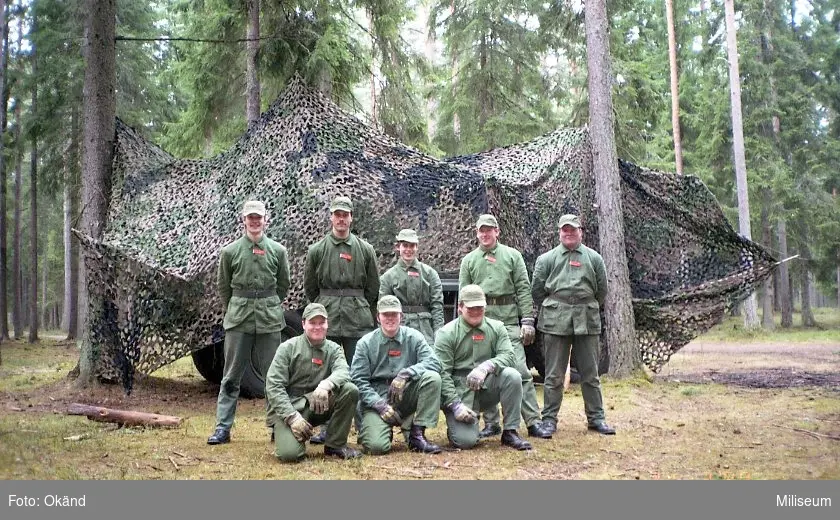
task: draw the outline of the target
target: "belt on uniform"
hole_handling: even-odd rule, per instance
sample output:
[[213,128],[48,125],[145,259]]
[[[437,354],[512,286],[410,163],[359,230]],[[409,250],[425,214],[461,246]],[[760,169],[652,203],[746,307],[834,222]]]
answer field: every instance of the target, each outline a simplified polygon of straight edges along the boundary
[[320,296],[326,296],[349,297],[355,297],[364,298],[364,291],[361,289],[321,289],[320,292]]
[[549,297],[560,302],[573,305],[580,304],[586,304],[596,302],[596,300],[592,295],[579,296],[569,295],[557,293],[552,293]]
[[240,290],[234,289],[232,292],[232,296],[248,298],[254,299],[265,298],[277,295],[276,289],[248,290]]
[[490,297],[485,297],[487,305],[491,305],[495,306],[515,304],[516,303],[516,299],[514,295],[506,295],[502,296]]
[[413,305],[411,306],[405,306],[402,308],[404,313],[426,313],[430,312],[429,308],[425,306],[419,305]]

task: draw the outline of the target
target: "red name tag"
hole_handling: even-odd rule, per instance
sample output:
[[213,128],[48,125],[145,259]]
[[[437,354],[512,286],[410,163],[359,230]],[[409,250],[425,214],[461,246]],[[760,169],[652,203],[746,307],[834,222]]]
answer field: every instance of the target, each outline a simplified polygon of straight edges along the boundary
[[253,254],[265,256],[265,251],[257,248],[253,248],[252,253],[253,251]]
[[389,350],[388,353],[389,356],[393,357],[397,357],[401,356],[401,351],[399,350]]
[[348,262],[352,260],[352,256],[348,253],[341,252],[339,255],[340,258],[348,261]]
[[415,271],[409,271],[406,273],[410,276],[415,277],[419,277],[419,273]]
[[474,341],[483,341],[485,338],[486,337],[482,334],[473,334],[472,339]]
[[496,261],[496,258],[492,256],[487,256],[486,258],[488,262],[493,263],[497,262]]
[[580,267],[582,264],[578,261],[570,261],[570,265],[573,267]]
[[320,366],[321,365],[323,364],[323,360],[316,358],[312,358],[312,363]]

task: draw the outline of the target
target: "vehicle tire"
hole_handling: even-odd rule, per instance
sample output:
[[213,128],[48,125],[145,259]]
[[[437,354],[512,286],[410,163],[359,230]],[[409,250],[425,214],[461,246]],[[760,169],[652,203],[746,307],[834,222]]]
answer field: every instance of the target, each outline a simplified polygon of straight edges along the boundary
[[[263,398],[265,394],[265,376],[272,360],[277,346],[259,352],[252,352],[251,362],[246,369],[240,384],[240,396],[247,398]],[[224,340],[222,339],[203,349],[193,352],[192,356],[195,367],[206,380],[216,384],[220,384],[223,376],[224,366]],[[287,311],[283,314],[287,325],[282,332],[283,341],[302,333],[301,315],[295,311]]]

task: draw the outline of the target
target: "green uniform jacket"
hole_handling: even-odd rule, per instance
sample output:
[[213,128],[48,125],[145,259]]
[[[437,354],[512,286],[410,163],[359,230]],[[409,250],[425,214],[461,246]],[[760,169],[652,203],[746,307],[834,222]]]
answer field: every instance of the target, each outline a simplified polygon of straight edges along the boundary
[[427,371],[440,372],[441,364],[434,352],[419,331],[402,325],[394,338],[389,338],[382,332],[381,327],[363,336],[357,343],[354,358],[351,363],[351,376],[353,383],[359,388],[359,399],[364,407],[372,408],[373,404],[387,397],[388,389],[393,378],[403,369],[408,369],[412,374],[411,380],[415,380]]
[[349,381],[349,371],[342,347],[333,341],[327,340],[320,346],[311,345],[306,335],[302,334],[284,342],[278,347],[266,376],[267,424],[272,425],[279,423],[302,407],[306,394],[313,392],[321,380],[328,379],[333,383],[333,393]]
[[[226,331],[250,319],[256,323],[255,335],[281,331],[285,326],[284,311],[281,305],[291,284],[289,263],[286,248],[264,235],[255,245],[246,235],[227,245],[221,250],[217,280],[221,302],[226,310],[223,324]],[[234,290],[274,290],[277,294],[261,298],[251,298],[231,295]]]
[[[441,280],[436,270],[430,266],[415,259],[411,265],[407,265],[402,259],[398,259],[397,263],[383,274],[380,280],[379,298],[388,295],[394,295],[399,299],[403,307],[404,321],[405,325],[421,332],[429,345],[433,344],[435,334],[444,324],[443,296]],[[411,307],[425,307],[423,311],[412,310]]]
[[[346,239],[339,239],[331,233],[308,248],[304,278],[304,290],[309,301],[323,304],[329,315],[329,336],[359,337],[375,328],[374,316],[379,290],[379,278],[375,251],[370,244],[351,233]],[[362,290],[364,297],[354,296],[322,295],[321,290],[347,290],[349,289]]]
[[532,294],[540,309],[537,327],[542,332],[557,335],[596,335],[601,333],[600,307],[603,303],[607,293],[607,281],[605,265],[601,255],[592,249],[582,244],[575,250],[569,250],[562,244],[538,257],[535,266]]
[[520,317],[532,317],[534,312],[528,275],[524,260],[520,252],[497,241],[496,245],[489,251],[484,251],[480,247],[467,254],[461,261],[459,276],[459,288],[472,284],[480,285],[487,298],[502,297],[515,297],[516,303],[495,306],[488,301],[486,316],[501,321],[508,326],[519,326]]
[[468,406],[472,406],[472,399],[466,396],[471,393],[466,383],[466,377],[473,368],[485,361],[491,360],[495,368],[494,373],[498,373],[505,367],[516,367],[516,358],[506,327],[499,321],[485,317],[481,324],[474,328],[460,317],[448,323],[437,332],[434,349],[441,364],[441,405],[445,407],[458,400],[463,400]]

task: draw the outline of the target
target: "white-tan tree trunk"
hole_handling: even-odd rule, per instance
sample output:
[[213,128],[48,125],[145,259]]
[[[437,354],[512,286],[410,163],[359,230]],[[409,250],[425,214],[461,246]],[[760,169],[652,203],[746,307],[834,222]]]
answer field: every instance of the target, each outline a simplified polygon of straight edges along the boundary
[[[727,39],[727,49],[729,61],[730,94],[733,137],[733,149],[736,177],[739,220],[739,233],[746,238],[751,239],[750,214],[742,118],[740,77],[739,72],[739,63],[734,15],[734,0],[725,0]],[[757,300],[754,292],[744,302],[744,325],[747,330],[755,330],[760,327],[757,315]]]

